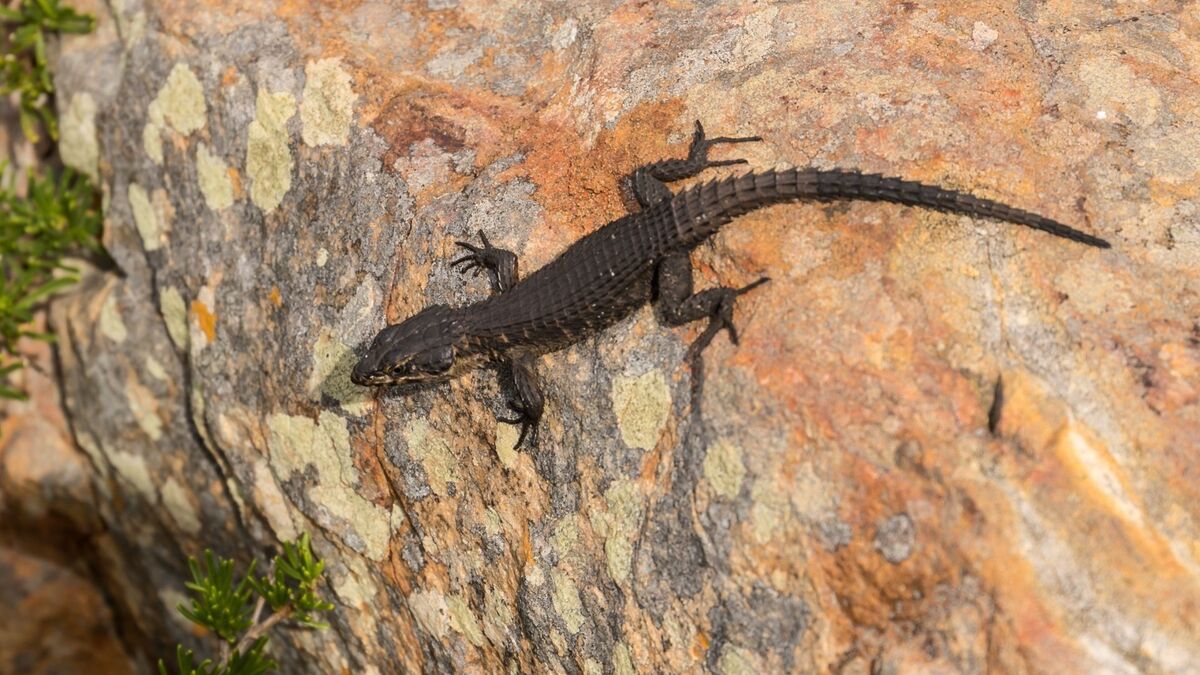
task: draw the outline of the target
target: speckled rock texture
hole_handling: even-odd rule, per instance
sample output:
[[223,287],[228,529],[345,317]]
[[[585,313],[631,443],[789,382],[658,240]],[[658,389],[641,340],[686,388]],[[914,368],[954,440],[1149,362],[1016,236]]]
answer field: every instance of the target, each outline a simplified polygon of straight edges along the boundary
[[[125,0],[89,6],[102,18],[97,34],[64,41],[58,61],[59,104],[78,150],[64,155],[100,177],[108,204],[106,243],[125,276],[97,276],[51,309],[72,448],[88,479],[65,493],[55,471],[40,478],[42,500],[82,500],[102,537],[88,551],[131,651],[145,658],[196,639],[174,613],[187,555],[209,546],[246,560],[306,531],[329,564],[330,631],[278,633],[273,648],[286,673],[521,672],[1200,673],[1200,17],[1200,4],[1170,1],[644,2]],[[740,303],[741,347],[719,338],[709,351],[703,400],[694,400],[684,349],[701,327],[665,328],[649,308],[604,334],[541,360],[548,402],[540,447],[513,451],[514,429],[496,422],[507,390],[492,370],[410,395],[357,388],[347,380],[355,355],[378,329],[434,302],[464,303],[487,294],[486,283],[453,272],[454,242],[482,229],[531,271],[628,206],[617,180],[640,163],[682,155],[696,118],[717,135],[762,134],[765,142],[719,151],[762,168],[794,164],[862,168],[960,188],[1046,214],[1113,241],[1105,252],[1006,225],[881,204],[783,205],[739,219],[695,255],[700,286],[774,278]]]

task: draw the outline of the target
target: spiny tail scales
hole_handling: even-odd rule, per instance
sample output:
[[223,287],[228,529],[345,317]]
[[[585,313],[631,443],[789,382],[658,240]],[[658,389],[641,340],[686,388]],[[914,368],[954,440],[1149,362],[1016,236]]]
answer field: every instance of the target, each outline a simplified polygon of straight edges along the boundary
[[1041,230],[1057,236],[1100,248],[1110,248],[1107,241],[1036,214],[965,193],[893,177],[842,170],[791,169],[778,171],[754,172],[697,185],[679,193],[672,199],[671,209],[676,231],[684,248],[690,248],[714,233],[723,225],[738,216],[765,206],[796,200],[829,201],[843,199],[882,201],[930,208],[952,213],[993,218]]

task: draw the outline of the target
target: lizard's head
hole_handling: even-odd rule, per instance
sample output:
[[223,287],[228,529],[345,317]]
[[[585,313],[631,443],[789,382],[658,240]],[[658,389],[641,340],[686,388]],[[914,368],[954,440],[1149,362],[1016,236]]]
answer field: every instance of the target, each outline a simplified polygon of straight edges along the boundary
[[355,384],[367,386],[393,385],[448,380],[456,371],[455,344],[462,335],[460,314],[445,305],[434,305],[398,324],[390,325],[378,333],[366,354],[354,367],[350,378]]

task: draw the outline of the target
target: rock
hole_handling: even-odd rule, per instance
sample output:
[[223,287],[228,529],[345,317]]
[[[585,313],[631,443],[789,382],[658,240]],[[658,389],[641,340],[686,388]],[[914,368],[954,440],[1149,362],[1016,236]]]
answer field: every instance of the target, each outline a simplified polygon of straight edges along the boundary
[[[134,653],[161,654],[193,638],[164,597],[185,579],[185,556],[208,547],[247,560],[304,531],[329,565],[332,629],[272,637],[283,672],[782,672],[1188,672],[1200,663],[1197,482],[1190,478],[1200,450],[1200,235],[1197,86],[1200,14],[1185,2],[1140,15],[1134,3],[1020,3],[1006,13],[981,0],[936,7],[913,3],[416,3],[144,2],[87,3],[101,18],[97,35],[64,40],[59,64],[60,107],[87,93],[93,103],[98,172],[109,201],[106,243],[125,276],[97,279],[54,304],[63,397],[90,491],[56,494],[54,473],[40,477],[45,502],[86,495],[107,536],[91,555]],[[850,166],[944,184],[1040,212],[1112,240],[1114,249],[1101,252],[1012,226],[881,204],[782,205],[737,220],[696,254],[700,286],[774,278],[739,304],[740,348],[719,337],[708,353],[703,400],[694,401],[683,352],[700,327],[664,328],[647,309],[602,335],[540,361],[548,402],[541,447],[513,452],[502,384],[491,370],[411,395],[354,388],[347,376],[356,354],[378,329],[435,302],[463,303],[486,294],[486,283],[453,273],[454,242],[481,229],[533,271],[588,231],[626,212],[617,179],[642,163],[683,154],[694,119],[718,135],[762,134],[765,142],[720,152],[757,166]]]

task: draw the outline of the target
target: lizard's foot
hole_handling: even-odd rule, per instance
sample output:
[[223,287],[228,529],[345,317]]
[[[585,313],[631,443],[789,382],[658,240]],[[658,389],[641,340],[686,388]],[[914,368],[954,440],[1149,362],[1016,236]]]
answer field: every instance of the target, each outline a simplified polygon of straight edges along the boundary
[[733,321],[733,309],[736,298],[770,281],[769,277],[763,277],[739,289],[723,287],[705,290],[693,296],[692,302],[711,306],[709,323],[703,332],[689,347],[687,354],[687,360],[695,360],[722,329],[728,331],[732,343],[737,345],[739,341],[736,327]]
[[507,291],[515,282],[517,274],[517,257],[512,252],[494,247],[481,229],[479,233],[482,246],[460,241],[455,242],[458,246],[468,250],[467,254],[451,262],[452,268],[461,265],[459,272],[464,274],[469,271],[473,271],[473,276],[477,276],[482,271],[489,271],[494,290],[501,292]]
[[695,124],[695,130],[689,151],[688,162],[695,166],[707,168],[749,163],[744,159],[738,159],[711,161],[707,160],[707,153],[712,147],[718,144],[732,144],[763,141],[760,136],[742,137],[726,137],[706,138],[702,124],[698,119]]
[[498,421],[514,425],[520,425],[520,431],[518,439],[513,450],[519,449],[528,438],[529,447],[536,446],[538,441],[538,429],[540,417],[536,417],[517,403],[509,403],[509,408],[517,415],[512,418],[497,417]]

